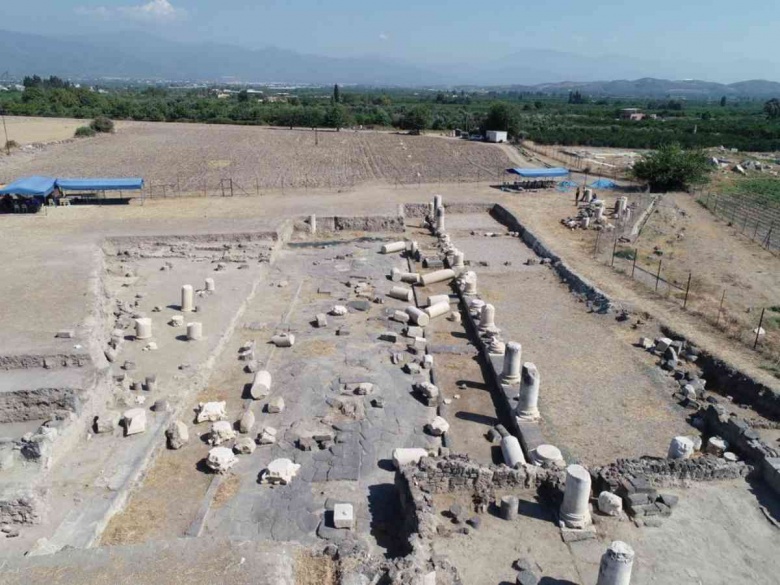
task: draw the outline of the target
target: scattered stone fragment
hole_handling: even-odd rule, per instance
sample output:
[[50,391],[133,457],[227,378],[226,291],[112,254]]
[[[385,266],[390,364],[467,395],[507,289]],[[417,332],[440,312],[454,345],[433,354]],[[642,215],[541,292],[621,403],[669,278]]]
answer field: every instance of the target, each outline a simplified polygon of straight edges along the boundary
[[539,585],[539,579],[535,573],[531,571],[523,571],[517,574],[516,581],[516,585]]
[[251,409],[247,409],[244,413],[239,421],[239,432],[246,434],[250,432],[254,426],[255,422],[255,415]]
[[327,326],[327,317],[325,313],[320,313],[316,315],[316,326],[319,328],[323,328]]
[[134,371],[136,368],[136,364],[135,362],[130,360],[126,360],[123,365],[122,368],[126,371]]
[[277,396],[269,401],[266,408],[267,412],[271,414],[275,414],[283,412],[285,407],[284,399],[280,396]]
[[403,333],[406,337],[413,338],[422,337],[424,334],[424,328],[417,326],[410,326],[404,329]]
[[101,434],[108,433],[112,433],[116,428],[119,418],[118,413],[108,412],[103,416],[97,417],[94,426],[95,432]]
[[385,402],[383,398],[381,397],[376,397],[371,400],[371,405],[376,408],[384,408]]
[[346,336],[350,335],[350,331],[349,328],[345,327],[341,327],[337,329],[336,334],[338,336]]
[[728,443],[723,439],[719,437],[715,436],[716,437],[710,437],[705,448],[705,452],[717,456],[722,456],[728,447]]
[[233,440],[236,435],[232,424],[228,421],[223,420],[212,423],[207,442],[211,445],[217,446],[227,441]]
[[154,402],[151,408],[152,411],[157,412],[169,412],[171,409],[170,403],[165,399],[159,399]]
[[479,529],[481,525],[481,518],[478,516],[473,516],[467,520],[466,519],[466,523],[475,529]]
[[393,450],[393,459],[396,469],[400,469],[402,466],[414,463],[415,464],[419,462],[424,457],[428,457],[428,452],[426,449],[418,448],[397,448]]
[[353,530],[355,521],[353,505],[348,503],[336,503],[333,508],[333,519],[334,527],[340,529],[346,529]]
[[172,422],[166,430],[167,445],[169,449],[178,450],[189,442],[189,435],[187,426],[182,422],[177,420]]
[[330,314],[336,316],[344,316],[348,314],[348,308],[342,305],[336,305],[330,310]]
[[277,347],[292,347],[295,342],[295,336],[291,333],[283,332],[273,336],[270,341]]
[[409,374],[416,375],[421,373],[421,366],[416,363],[410,362],[405,364],[404,371]]
[[688,437],[682,436],[678,436],[673,438],[670,444],[667,457],[670,459],[689,459],[695,451],[695,447],[693,441]]
[[277,430],[272,427],[264,427],[258,435],[257,440],[258,445],[268,445],[276,443]]
[[242,437],[237,440],[233,448],[236,453],[241,454],[252,454],[256,448],[256,443],[249,437]]
[[441,436],[446,433],[449,429],[449,424],[442,416],[437,416],[431,422],[426,425],[426,431],[430,434],[434,436]]
[[215,402],[199,403],[199,410],[196,419],[196,423],[205,422],[213,422],[225,419],[226,417],[226,404],[225,400],[220,402]]
[[359,299],[357,300],[353,300],[348,302],[348,306],[358,311],[364,312],[370,310],[371,306],[370,301],[363,299]]
[[258,400],[265,398],[270,394],[272,380],[270,372],[266,370],[262,370],[255,373],[252,384],[250,388],[250,395],[253,399]]
[[604,514],[611,516],[619,516],[622,512],[622,499],[615,494],[607,491],[602,491],[598,497],[598,510]]
[[416,385],[416,389],[422,396],[426,401],[429,406],[435,405],[438,399],[439,395],[439,391],[438,387],[433,384],[429,382],[421,382]]
[[297,473],[301,466],[286,458],[280,458],[272,461],[263,472],[261,481],[265,483],[286,485],[290,483]]
[[180,315],[173,315],[169,321],[169,325],[173,327],[183,327],[184,323],[184,317]]
[[655,344],[654,344],[653,340],[647,337],[641,337],[639,341],[639,346],[646,350],[652,349],[653,348]]
[[75,334],[73,330],[61,330],[56,333],[55,337],[58,338],[66,339],[70,339],[74,338]]
[[215,472],[219,474],[224,474],[238,461],[232,449],[225,447],[215,447],[210,450],[206,461],[206,465]]
[[380,334],[380,340],[385,341],[392,343],[396,343],[398,340],[398,332],[387,331]]

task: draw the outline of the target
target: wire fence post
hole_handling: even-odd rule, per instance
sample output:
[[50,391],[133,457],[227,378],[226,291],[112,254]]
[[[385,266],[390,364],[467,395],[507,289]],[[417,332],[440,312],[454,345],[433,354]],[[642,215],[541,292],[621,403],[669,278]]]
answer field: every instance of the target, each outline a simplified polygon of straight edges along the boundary
[[617,240],[618,242],[617,234],[615,234],[615,238],[613,246],[612,258],[611,259],[611,267],[614,267],[614,260],[616,252]]
[[720,302],[716,321],[716,326],[719,325],[719,321],[722,310],[723,303],[725,298],[726,291],[725,288],[724,288]]
[[769,249],[769,246],[771,241],[771,237],[774,226],[774,221],[772,221],[772,222],[762,245],[767,249]]
[[662,263],[662,259],[659,259],[659,262],[657,274],[655,288],[656,293],[658,290],[659,283]]
[[763,321],[765,310],[765,308],[762,308],[762,310],[758,326],[756,330],[756,335],[753,347],[754,351],[757,347],[758,342],[761,334]]
[[634,254],[632,267],[631,276],[632,280],[634,278],[634,274],[636,266],[638,254],[638,248],[636,248]]
[[601,232],[602,231],[598,231],[594,249],[594,255],[595,257],[598,253],[599,247],[599,243]]
[[692,273],[690,271],[686,287],[685,295],[684,300],[683,309],[686,309],[692,277]]

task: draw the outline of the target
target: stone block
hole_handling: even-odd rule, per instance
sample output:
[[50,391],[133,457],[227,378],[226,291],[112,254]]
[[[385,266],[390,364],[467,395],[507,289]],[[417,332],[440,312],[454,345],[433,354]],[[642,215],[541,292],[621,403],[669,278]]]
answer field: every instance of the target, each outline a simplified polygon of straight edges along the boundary
[[244,413],[239,421],[239,431],[245,434],[250,433],[255,423],[255,415],[251,409],[247,409]]
[[275,414],[283,412],[285,407],[284,399],[280,395],[270,400],[267,405],[266,409],[269,414]]
[[286,458],[280,458],[272,461],[264,471],[261,482],[265,483],[286,485],[289,484],[296,475],[301,466]]
[[344,529],[353,529],[355,522],[353,505],[348,503],[336,503],[333,508],[333,522],[335,528]]
[[327,326],[327,317],[325,313],[318,313],[315,318],[316,322],[316,326],[319,328],[323,328]]
[[169,449],[177,450],[189,442],[189,436],[188,429],[185,423],[177,420],[172,422],[166,430],[167,445]]
[[393,459],[396,469],[400,469],[402,466],[414,463],[415,464],[419,462],[424,457],[428,457],[428,452],[426,449],[418,448],[397,448],[393,450]]
[[241,454],[252,454],[256,448],[256,444],[250,437],[244,437],[237,440],[233,448],[236,453]]
[[619,516],[622,512],[622,499],[617,495],[607,491],[604,491],[599,494],[598,501],[598,510],[604,514],[611,516]]
[[123,416],[125,431],[125,436],[128,436],[145,432],[146,428],[146,411],[141,408],[134,408],[124,412]]
[[215,472],[219,474],[224,474],[238,461],[231,448],[224,447],[215,447],[210,450],[206,461],[206,465]]
[[214,422],[219,420],[223,420],[226,416],[226,401],[221,401],[219,402],[214,402],[200,403],[198,413],[196,419],[196,423],[205,422]]
[[258,445],[268,445],[276,443],[277,429],[268,426],[263,428],[261,432],[258,434],[257,441]]
[[232,424],[227,421],[217,421],[212,423],[208,439],[208,443],[215,446],[234,439],[236,435]]
[[441,436],[447,432],[448,432],[450,426],[448,422],[441,416],[437,416],[431,422],[426,425],[426,431],[430,434],[434,436]]

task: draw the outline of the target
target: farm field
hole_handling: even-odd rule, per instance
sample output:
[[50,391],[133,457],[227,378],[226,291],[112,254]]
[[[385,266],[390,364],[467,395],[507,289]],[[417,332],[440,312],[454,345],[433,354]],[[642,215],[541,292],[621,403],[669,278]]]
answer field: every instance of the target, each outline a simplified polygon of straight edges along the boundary
[[8,181],[19,176],[37,174],[57,176],[143,176],[154,194],[214,192],[230,179],[238,194],[252,194],[265,189],[310,188],[345,188],[372,181],[407,184],[418,183],[476,181],[497,181],[510,162],[503,150],[493,145],[436,137],[374,132],[334,131],[289,130],[263,127],[139,122],[120,124],[117,134],[84,139],[32,153],[20,152],[0,161],[0,181]]
[[[5,123],[9,141],[14,141],[21,146],[37,143],[45,143],[70,139],[74,137],[75,128],[89,124],[89,120],[66,118],[46,118],[40,117],[6,116]],[[3,134],[3,144],[5,138]]]

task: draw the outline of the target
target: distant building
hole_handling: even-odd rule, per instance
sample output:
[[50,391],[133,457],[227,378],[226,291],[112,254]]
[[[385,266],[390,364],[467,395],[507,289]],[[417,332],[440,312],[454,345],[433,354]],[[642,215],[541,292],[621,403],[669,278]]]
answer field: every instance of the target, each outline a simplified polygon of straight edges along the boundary
[[624,120],[639,121],[643,120],[647,116],[637,108],[625,108],[620,110],[620,118]]
[[500,131],[488,130],[486,133],[486,141],[494,143],[503,143],[508,141],[508,133],[505,131]]

